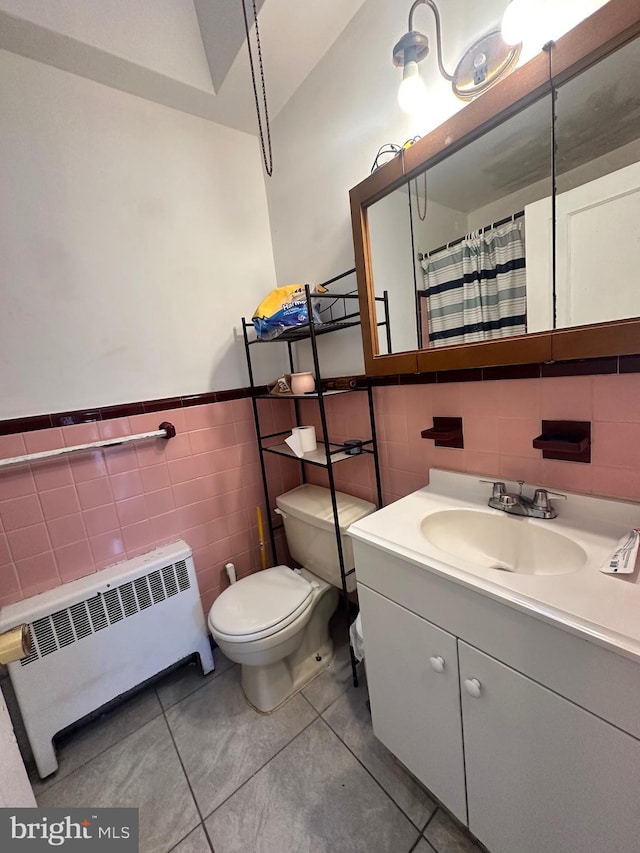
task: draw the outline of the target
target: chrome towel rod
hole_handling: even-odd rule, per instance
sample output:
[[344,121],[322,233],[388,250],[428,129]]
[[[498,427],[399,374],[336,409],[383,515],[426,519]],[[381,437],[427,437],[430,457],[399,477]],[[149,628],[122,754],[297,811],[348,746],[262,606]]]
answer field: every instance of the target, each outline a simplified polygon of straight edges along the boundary
[[54,458],[77,452],[101,448],[118,446],[141,440],[159,437],[169,439],[177,435],[174,425],[168,422],[162,422],[157,430],[139,434],[115,438],[52,450],[33,453],[0,460],[0,468],[8,467],[13,465],[46,459]]

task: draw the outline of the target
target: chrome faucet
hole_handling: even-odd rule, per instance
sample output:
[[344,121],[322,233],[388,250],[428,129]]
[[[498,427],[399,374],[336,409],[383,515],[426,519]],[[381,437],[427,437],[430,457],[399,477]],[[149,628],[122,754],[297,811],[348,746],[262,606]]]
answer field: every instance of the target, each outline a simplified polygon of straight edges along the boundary
[[549,498],[555,498],[566,499],[566,495],[540,488],[535,490],[533,498],[525,496],[522,492],[524,481],[517,481],[520,487],[518,494],[506,491],[505,482],[485,480],[483,478],[480,482],[492,484],[492,494],[488,502],[489,507],[511,514],[542,519],[551,519],[557,517],[557,512],[551,504]]

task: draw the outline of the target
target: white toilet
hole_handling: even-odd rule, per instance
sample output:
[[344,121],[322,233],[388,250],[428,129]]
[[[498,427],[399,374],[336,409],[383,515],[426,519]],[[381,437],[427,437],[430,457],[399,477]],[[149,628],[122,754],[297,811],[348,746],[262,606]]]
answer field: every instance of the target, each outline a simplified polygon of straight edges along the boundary
[[[304,567],[294,570],[281,565],[255,573],[230,586],[216,600],[209,611],[208,623],[212,636],[227,657],[242,665],[242,686],[249,703],[258,710],[265,713],[274,710],[330,664],[333,658],[333,644],[328,632],[328,622],[338,603],[337,587],[342,588],[330,490],[319,486],[305,484],[277,498],[278,509],[283,518],[286,537],[292,558]],[[336,491],[344,563],[347,570],[354,564],[351,540],[344,533],[350,524],[374,511],[374,504]],[[347,578],[348,591],[355,589],[355,574]]]

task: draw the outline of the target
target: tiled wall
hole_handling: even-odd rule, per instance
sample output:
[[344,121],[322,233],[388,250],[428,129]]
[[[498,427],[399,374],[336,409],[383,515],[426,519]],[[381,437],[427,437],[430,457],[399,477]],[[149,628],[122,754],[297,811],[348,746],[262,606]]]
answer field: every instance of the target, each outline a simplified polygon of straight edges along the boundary
[[[450,383],[426,385],[383,387],[374,389],[383,469],[383,488],[386,501],[393,500],[425,484],[429,467],[439,467],[510,480],[520,479],[550,487],[640,501],[640,374],[623,374]],[[542,453],[532,447],[532,440],[541,433],[541,419],[562,420],[587,420],[592,422],[592,462],[587,464],[542,459]],[[420,439],[420,431],[431,425],[433,416],[463,416],[464,449],[437,448],[432,441]]]
[[[260,566],[255,508],[264,504],[251,401],[242,399],[0,437],[0,458],[155,429],[165,419],[175,424],[176,438],[80,454],[68,458],[9,469],[0,474],[0,605],[10,603],[182,537],[192,546],[205,609],[228,583],[222,566],[231,559],[242,577]],[[640,501],[640,374],[623,374],[385,386],[373,388],[385,504],[426,484],[431,466],[572,490]],[[592,463],[588,464],[543,460],[530,443],[540,432],[542,418],[592,421]],[[331,438],[336,441],[369,436],[368,394],[361,392],[328,398],[327,409]],[[375,475],[371,457],[363,455],[335,465],[336,488],[375,502]],[[419,436],[422,429],[432,425],[432,416],[463,416],[464,450],[440,448]],[[273,498],[301,482],[296,462],[267,454],[265,458]],[[294,409],[290,402],[259,400],[263,435],[290,427]],[[317,403],[302,401],[302,422],[314,423],[320,434]],[[307,465],[308,480],[326,485],[326,471]],[[279,541],[279,559],[288,559]]]
[[[63,458],[13,467],[0,472],[0,605],[11,603],[183,537],[192,548],[203,602],[206,609],[226,583],[223,564],[233,561],[241,577],[259,566],[256,508],[264,503],[251,400],[242,399],[0,437],[0,458],[68,446],[157,429],[162,420],[175,425],[178,434],[170,440],[154,439],[137,444],[81,453]],[[268,462],[274,487],[284,490],[298,483],[296,467],[272,455]],[[265,422],[274,429],[291,414],[264,400]]]

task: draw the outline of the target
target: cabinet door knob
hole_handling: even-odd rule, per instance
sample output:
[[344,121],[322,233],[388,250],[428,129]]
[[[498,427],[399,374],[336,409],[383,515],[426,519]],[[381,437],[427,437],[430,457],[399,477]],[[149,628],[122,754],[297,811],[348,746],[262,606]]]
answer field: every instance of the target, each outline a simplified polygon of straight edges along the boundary
[[472,678],[470,679],[464,679],[464,685],[465,689],[468,694],[475,698],[479,698],[482,691],[482,687],[480,681],[476,678]]
[[445,661],[443,657],[439,656],[432,656],[429,660],[431,666],[434,671],[438,673],[443,673],[445,666]]

